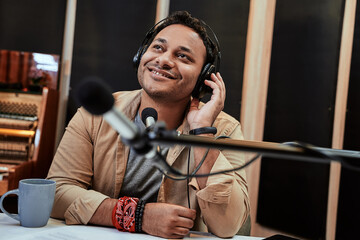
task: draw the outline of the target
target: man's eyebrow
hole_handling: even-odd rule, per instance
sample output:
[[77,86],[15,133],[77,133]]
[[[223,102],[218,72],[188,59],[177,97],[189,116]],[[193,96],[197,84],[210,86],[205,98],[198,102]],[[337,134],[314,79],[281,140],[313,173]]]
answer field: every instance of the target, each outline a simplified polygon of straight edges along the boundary
[[[180,46],[179,49],[183,51],[187,52],[191,54],[193,54],[193,51],[189,48],[184,46]],[[153,40],[155,41],[153,42],[167,43],[167,40],[163,38],[158,38]]]
[[180,48],[180,50],[187,52],[191,54],[193,54],[193,51],[190,49],[186,47],[182,46],[178,47]]
[[163,38],[158,38],[153,41],[157,41],[163,43],[167,43],[167,40]]

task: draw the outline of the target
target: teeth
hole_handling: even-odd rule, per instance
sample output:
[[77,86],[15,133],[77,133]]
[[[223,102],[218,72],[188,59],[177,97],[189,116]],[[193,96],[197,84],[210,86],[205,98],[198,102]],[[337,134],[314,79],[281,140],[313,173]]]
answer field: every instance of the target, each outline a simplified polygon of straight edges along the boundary
[[161,74],[158,72],[154,70],[153,69],[153,73],[157,74],[158,75],[164,76],[165,75]]
[[169,77],[169,76],[162,74],[154,70],[152,70],[153,73],[157,75],[159,75],[165,77]]

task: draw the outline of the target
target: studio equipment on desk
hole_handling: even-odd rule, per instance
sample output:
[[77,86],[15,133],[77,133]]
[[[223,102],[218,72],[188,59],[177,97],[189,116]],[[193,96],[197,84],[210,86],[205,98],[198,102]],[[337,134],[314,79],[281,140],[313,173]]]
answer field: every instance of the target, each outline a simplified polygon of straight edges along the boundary
[[[154,166],[168,177],[175,180],[182,180],[194,177],[204,177],[242,169],[249,165],[260,156],[276,157],[281,159],[307,161],[321,163],[328,163],[332,161],[338,161],[345,167],[352,170],[360,172],[360,168],[354,166],[346,162],[342,157],[360,159],[360,152],[356,151],[331,149],[316,147],[308,144],[297,142],[278,143],[240,140],[231,139],[224,136],[213,138],[199,136],[179,134],[176,130],[166,130],[165,122],[156,122],[157,114],[155,109],[147,110],[142,113],[144,121],[147,127],[145,131],[141,130],[114,106],[114,100],[109,87],[104,84],[102,80],[96,77],[87,77],[78,87],[76,93],[76,97],[79,103],[90,113],[96,115],[102,115],[107,122],[119,133],[123,142],[133,148],[136,152],[154,160]],[[157,145],[164,146],[182,145],[190,147],[201,147],[258,153],[256,156],[242,166],[232,169],[206,174],[195,174],[205,159],[205,157],[192,173],[188,174],[184,174],[171,167],[161,155],[155,150]],[[148,119],[149,123],[146,123]]]

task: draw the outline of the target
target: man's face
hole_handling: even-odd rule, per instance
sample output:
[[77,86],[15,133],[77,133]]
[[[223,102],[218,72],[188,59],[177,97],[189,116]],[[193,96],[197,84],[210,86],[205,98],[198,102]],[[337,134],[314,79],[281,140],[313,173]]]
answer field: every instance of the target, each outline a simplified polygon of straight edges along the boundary
[[160,99],[168,101],[175,101],[187,99],[189,98],[204,64],[206,55],[206,49],[200,36],[193,30],[185,25],[175,24],[167,27],[160,31],[155,37],[153,41],[141,58],[140,64],[138,70],[138,79],[141,86],[149,96],[156,99]]

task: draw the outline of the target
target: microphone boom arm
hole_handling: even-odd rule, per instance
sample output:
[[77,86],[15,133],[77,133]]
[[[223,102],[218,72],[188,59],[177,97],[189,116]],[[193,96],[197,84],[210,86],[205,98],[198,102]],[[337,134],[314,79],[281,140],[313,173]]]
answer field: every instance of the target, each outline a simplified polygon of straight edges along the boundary
[[239,151],[258,153],[262,154],[263,156],[274,157],[285,159],[299,160],[304,161],[320,162],[323,163],[324,155],[318,153],[321,152],[332,157],[332,159],[340,157],[356,158],[360,159],[360,152],[356,151],[332,149],[328,148],[323,148],[306,145],[306,149],[303,147],[299,147],[278,143],[243,140],[238,140],[226,138],[218,139],[200,136],[184,135],[179,134],[175,131],[169,131],[162,129],[155,129],[156,130],[148,133],[148,139],[150,144],[167,145],[182,145],[191,147],[193,146],[210,148],[225,149]]

